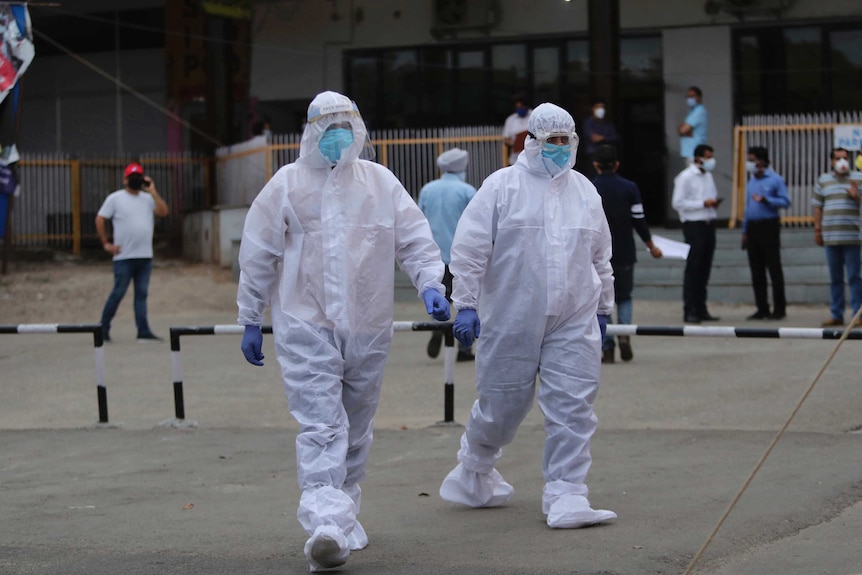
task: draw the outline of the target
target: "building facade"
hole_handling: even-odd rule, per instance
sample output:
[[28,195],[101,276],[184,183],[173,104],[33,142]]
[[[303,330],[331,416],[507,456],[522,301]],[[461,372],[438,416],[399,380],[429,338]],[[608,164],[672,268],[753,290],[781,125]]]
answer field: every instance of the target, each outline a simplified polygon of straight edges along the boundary
[[188,124],[181,124],[37,38],[37,57],[22,81],[21,151],[137,152],[158,149],[208,148],[189,128],[189,124],[227,144],[247,138],[252,123],[266,118],[274,132],[299,132],[310,98],[324,89],[340,90],[355,99],[371,129],[469,125],[500,125],[512,110],[511,95],[522,92],[532,105],[551,100],[568,109],[580,125],[596,96],[612,100],[608,116],[622,136],[622,172],[640,184],[651,223],[666,223],[676,219],[669,206],[671,179],[683,166],[676,129],[686,115],[685,92],[690,85],[701,87],[709,117],[709,140],[719,160],[715,175],[719,188],[731,188],[733,128],[746,115],[849,110],[862,108],[862,2],[854,0],[614,0],[618,9],[619,64],[616,68],[617,95],[595,93],[596,75],[610,72],[594,69],[596,39],[590,33],[590,0],[266,0],[217,2],[250,7],[248,20],[201,14],[204,0],[127,0],[120,4],[103,0],[80,0],[73,9],[30,8],[35,30],[42,28],[141,93],[180,116]]

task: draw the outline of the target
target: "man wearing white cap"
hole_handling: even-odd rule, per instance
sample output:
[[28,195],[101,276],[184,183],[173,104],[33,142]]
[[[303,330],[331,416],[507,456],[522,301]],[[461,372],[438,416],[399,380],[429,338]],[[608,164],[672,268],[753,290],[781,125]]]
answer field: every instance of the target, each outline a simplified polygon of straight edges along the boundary
[[[420,192],[418,205],[429,221],[434,239],[440,249],[445,268],[443,280],[446,290],[447,299],[451,297],[453,277],[449,270],[450,249],[460,216],[476,192],[475,188],[465,181],[469,155],[468,151],[457,148],[453,148],[441,154],[437,159],[437,165],[443,173],[441,177],[425,185]],[[433,358],[439,354],[443,333],[438,331],[433,333],[427,347],[427,354]],[[457,357],[458,361],[471,361],[475,358],[470,347],[461,345]]]

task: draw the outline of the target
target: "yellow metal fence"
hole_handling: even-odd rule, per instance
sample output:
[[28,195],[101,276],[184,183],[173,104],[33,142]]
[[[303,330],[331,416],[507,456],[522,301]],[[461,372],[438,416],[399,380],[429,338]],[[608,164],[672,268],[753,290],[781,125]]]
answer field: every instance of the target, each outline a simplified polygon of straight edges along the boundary
[[831,170],[830,153],[834,145],[834,127],[844,124],[862,124],[862,112],[848,112],[785,116],[757,116],[744,118],[743,125],[735,127],[734,136],[733,196],[732,201],[730,227],[741,226],[745,214],[747,174],[745,170],[745,162],[748,148],[755,146],[765,146],[769,151],[772,169],[784,178],[792,204],[790,208],[783,210],[782,225],[793,227],[813,225],[811,197],[819,175]]
[[[471,154],[466,180],[477,187],[489,174],[503,166],[504,158],[500,128],[496,126],[473,127],[385,130],[370,133],[371,150],[365,150],[362,157],[375,160],[393,171],[413,197],[417,198],[422,185],[440,176],[435,160],[440,153],[455,146],[464,149]],[[301,134],[273,135],[269,141],[262,139],[220,149],[216,153],[217,203],[227,205],[248,205],[276,170],[296,160],[299,154]]]
[[[95,215],[107,195],[122,187],[122,171],[131,160],[127,158],[101,159],[74,159],[58,154],[29,154],[17,163],[21,192],[13,201],[11,220],[12,245],[18,247],[44,246],[71,250],[73,254],[80,255],[82,246],[99,244],[95,228]],[[147,154],[134,159],[144,165],[146,173],[152,177],[160,194],[169,206],[169,217],[156,220],[156,239],[172,241],[181,237],[181,215],[188,211],[208,207],[211,203],[210,183],[211,159],[189,154]]]

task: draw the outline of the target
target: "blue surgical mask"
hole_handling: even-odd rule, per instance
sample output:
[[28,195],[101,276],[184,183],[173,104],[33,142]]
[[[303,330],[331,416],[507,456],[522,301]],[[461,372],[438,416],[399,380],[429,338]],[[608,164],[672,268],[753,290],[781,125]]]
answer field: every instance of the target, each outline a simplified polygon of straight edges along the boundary
[[686,97],[686,102],[689,108],[693,108],[697,105],[697,101],[696,98],[692,97],[688,97],[687,99]]
[[710,158],[704,159],[702,161],[701,167],[705,172],[709,172],[713,171],[716,165],[716,162],[715,158]]
[[344,149],[348,148],[354,143],[354,136],[352,130],[341,128],[337,128],[325,131],[319,143],[319,147],[321,154],[333,164],[338,162]]
[[528,111],[529,110],[525,107],[517,107],[516,110],[517,115],[522,118],[526,116]]
[[561,145],[557,145],[545,142],[543,145],[541,154],[543,158],[547,158],[553,161],[558,167],[562,167],[568,162],[571,155],[571,144]]

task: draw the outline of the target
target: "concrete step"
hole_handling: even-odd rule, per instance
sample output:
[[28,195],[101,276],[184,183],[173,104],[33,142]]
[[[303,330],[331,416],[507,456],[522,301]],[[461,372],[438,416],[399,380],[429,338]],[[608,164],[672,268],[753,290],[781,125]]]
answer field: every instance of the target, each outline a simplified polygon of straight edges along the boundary
[[[679,265],[651,266],[637,264],[635,268],[635,282],[642,284],[680,283],[683,277],[685,262],[679,261]],[[828,265],[823,261],[822,263],[805,265],[785,264],[782,267],[786,283],[815,284],[829,284]],[[748,285],[751,280],[750,271],[747,262],[739,265],[714,264],[710,276],[710,284],[724,283],[729,284],[740,283]]]
[[[823,248],[814,244],[811,228],[786,228],[781,232],[783,270],[785,278],[785,291],[789,303],[813,303],[829,305],[829,273]],[[730,303],[747,303],[753,301],[753,297],[747,253],[740,248],[741,229],[718,229],[717,234],[717,243],[708,291],[710,301]],[[682,287],[685,262],[681,260],[652,259],[645,249],[638,254],[638,262],[635,269],[635,299],[654,300],[681,300]],[[396,269],[396,301],[408,301],[416,298],[416,292],[406,275]],[[676,229],[652,228],[652,233],[677,241],[683,241],[682,230]],[[635,237],[638,248],[642,247],[640,239]]]

